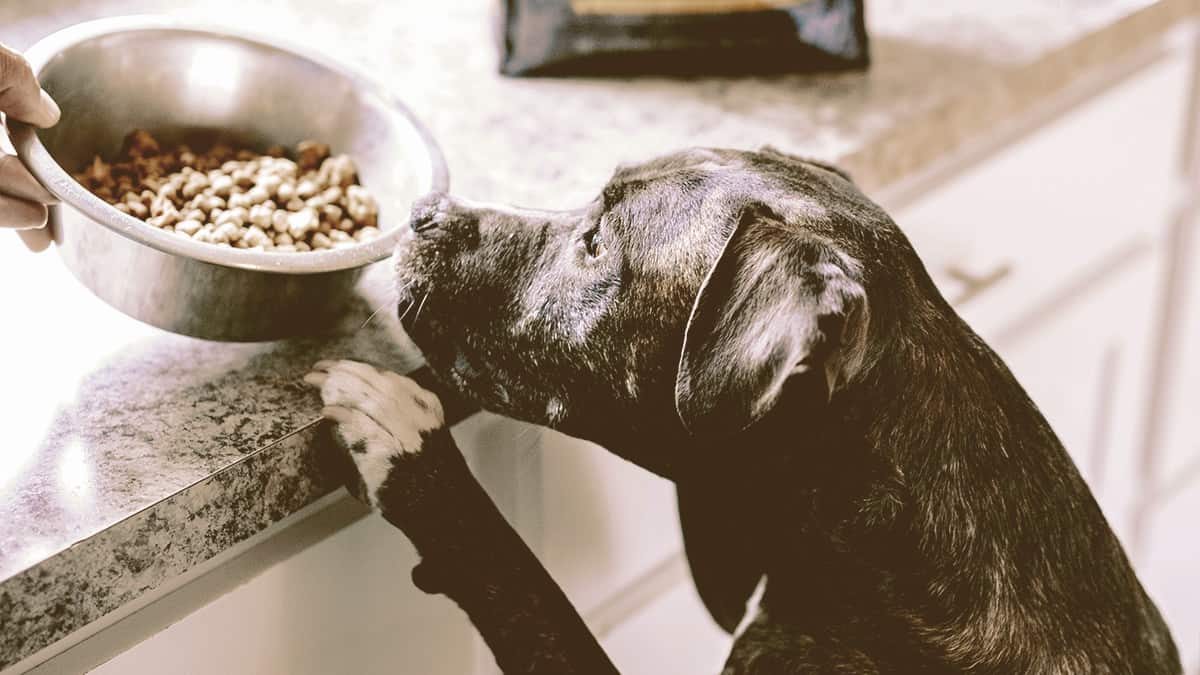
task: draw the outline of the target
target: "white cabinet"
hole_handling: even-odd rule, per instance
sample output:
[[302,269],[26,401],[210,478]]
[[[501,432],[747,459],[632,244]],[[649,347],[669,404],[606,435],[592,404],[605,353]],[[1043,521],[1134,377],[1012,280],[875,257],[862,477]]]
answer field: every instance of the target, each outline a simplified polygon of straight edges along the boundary
[[[981,281],[968,301],[957,307],[966,321],[996,348],[1025,331],[1040,330],[1044,320],[1101,285],[1112,272],[1159,244],[1171,219],[1179,185],[1178,169],[1190,63],[1189,54],[1179,51],[1097,97],[894,212],[895,219],[909,235],[930,272],[952,302],[963,298],[974,289],[955,278],[959,276]],[[1144,302],[1153,304],[1157,298],[1148,296]]]

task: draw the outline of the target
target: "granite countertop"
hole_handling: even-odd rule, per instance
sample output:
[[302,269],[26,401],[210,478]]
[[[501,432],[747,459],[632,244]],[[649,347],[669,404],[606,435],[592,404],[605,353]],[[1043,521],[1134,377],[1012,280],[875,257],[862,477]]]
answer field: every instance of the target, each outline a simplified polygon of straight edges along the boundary
[[[1198,9],[1195,0],[1081,0],[974,3],[969,13],[946,4],[901,0],[868,1],[874,64],[868,73],[760,78],[515,80],[496,75],[493,1],[440,2],[436,11],[365,0],[331,4],[314,0],[171,0],[46,1],[0,4],[0,40],[18,49],[77,21],[119,14],[196,11],[203,19],[266,26],[289,40],[367,67],[388,82],[432,129],[445,150],[455,191],[473,198],[557,208],[587,200],[616,165],[692,144],[752,148],[765,145],[842,163],[869,193],[914,174],[1000,123],[1017,118],[1095,68],[1115,61]],[[298,381],[310,364],[326,356],[354,357],[401,370],[417,364],[417,355],[388,311],[366,318],[388,300],[386,267],[373,268],[363,285],[363,299],[331,337],[258,344],[220,344],[170,335],[130,320],[89,295],[51,255],[32,256],[11,239],[0,241],[0,352],[9,357],[0,399],[5,431],[0,446],[0,670],[34,653],[269,526],[336,488],[321,462],[318,402]]]

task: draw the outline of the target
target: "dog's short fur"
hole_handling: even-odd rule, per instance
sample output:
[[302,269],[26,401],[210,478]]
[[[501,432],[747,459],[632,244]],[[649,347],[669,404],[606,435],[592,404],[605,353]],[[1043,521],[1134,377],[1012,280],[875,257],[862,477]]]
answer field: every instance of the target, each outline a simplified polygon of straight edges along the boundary
[[[618,170],[599,197],[579,210],[551,212],[484,207],[439,194],[421,201],[395,257],[400,290],[408,330],[443,381],[488,409],[584,437],[676,483],[687,552],[699,593],[718,624],[737,634],[725,673],[1180,673],[1172,639],[1065,450],[1008,369],[947,305],[899,228],[837,169],[767,150],[692,150]],[[446,593],[464,607],[509,672],[597,672],[612,668],[570,605],[475,485],[426,396],[398,379],[359,365],[325,363],[314,375],[369,486],[370,498],[413,539],[424,558],[421,586]]]

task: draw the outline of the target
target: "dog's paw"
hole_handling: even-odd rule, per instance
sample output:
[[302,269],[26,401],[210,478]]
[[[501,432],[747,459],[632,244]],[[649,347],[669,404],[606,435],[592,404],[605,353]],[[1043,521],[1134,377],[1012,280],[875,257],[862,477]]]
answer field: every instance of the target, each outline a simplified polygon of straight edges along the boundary
[[325,406],[321,414],[335,423],[335,436],[349,452],[365,485],[368,499],[374,507],[379,508],[378,494],[392,468],[394,458],[422,451],[423,436],[444,426],[444,415],[441,403],[436,396],[409,378],[359,362],[341,360],[318,362],[304,380],[319,390]]

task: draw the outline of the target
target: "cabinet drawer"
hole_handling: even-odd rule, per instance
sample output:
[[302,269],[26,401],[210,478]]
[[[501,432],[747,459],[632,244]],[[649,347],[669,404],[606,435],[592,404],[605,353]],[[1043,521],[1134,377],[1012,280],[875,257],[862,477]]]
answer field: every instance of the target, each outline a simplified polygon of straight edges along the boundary
[[1177,171],[1189,71],[1189,54],[1180,49],[1135,76],[965,172],[895,214],[946,295],[952,300],[971,297],[959,307],[967,321],[994,344],[1020,332],[1038,312],[1053,311],[1055,301],[1087,290],[1085,285],[1154,239],[1168,223],[1178,181]]

